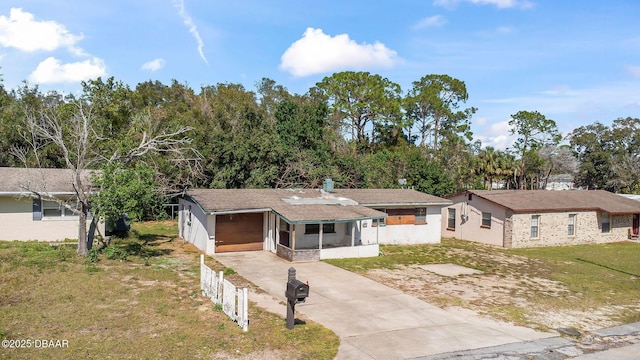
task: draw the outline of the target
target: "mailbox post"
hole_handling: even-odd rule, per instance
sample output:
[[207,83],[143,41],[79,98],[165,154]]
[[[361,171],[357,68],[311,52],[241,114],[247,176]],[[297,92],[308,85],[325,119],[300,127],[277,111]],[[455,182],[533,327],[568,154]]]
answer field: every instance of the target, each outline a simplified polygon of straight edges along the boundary
[[291,330],[294,326],[295,322],[295,304],[305,302],[307,297],[309,296],[309,286],[306,284],[296,279],[296,270],[292,266],[288,271],[288,279],[285,294],[287,301],[287,308],[286,327]]

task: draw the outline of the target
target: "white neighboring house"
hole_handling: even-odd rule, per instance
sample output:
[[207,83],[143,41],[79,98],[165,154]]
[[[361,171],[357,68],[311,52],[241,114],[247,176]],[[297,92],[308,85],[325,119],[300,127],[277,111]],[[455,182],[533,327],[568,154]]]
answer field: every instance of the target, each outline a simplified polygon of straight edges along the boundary
[[408,189],[333,189],[332,185],[323,189],[189,189],[179,201],[179,235],[207,254],[223,252],[261,250],[273,252],[290,261],[299,261],[353,257],[370,257],[379,255],[379,244],[410,244],[439,243],[441,236],[441,207],[452,204],[449,200]]
[[[43,199],[34,193],[46,194],[73,203],[75,193],[72,184],[73,171],[66,169],[12,168],[0,167],[0,240],[19,240],[58,241],[78,238],[79,224],[78,216],[56,202]],[[99,224],[97,230],[104,235],[104,224]],[[90,231],[91,217],[88,218],[86,231]]]
[[550,175],[547,180],[545,190],[574,190],[574,179],[573,175],[569,174],[558,174],[556,175]]

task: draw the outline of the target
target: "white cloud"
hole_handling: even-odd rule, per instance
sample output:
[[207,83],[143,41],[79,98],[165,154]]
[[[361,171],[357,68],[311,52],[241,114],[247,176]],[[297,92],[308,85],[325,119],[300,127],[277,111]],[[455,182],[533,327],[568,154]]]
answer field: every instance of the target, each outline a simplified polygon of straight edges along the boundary
[[494,123],[484,130],[482,134],[475,136],[475,139],[481,140],[483,147],[491,146],[499,150],[504,150],[513,145],[514,141],[518,137],[514,135],[508,135],[511,128],[508,123],[508,120]]
[[199,33],[195,24],[189,14],[185,11],[184,0],[174,0],[173,3],[176,8],[178,8],[178,12],[184,23],[189,29],[189,31],[192,35],[196,41],[198,46],[198,52],[203,61],[208,64],[208,61],[205,56],[203,51],[204,43]]
[[640,78],[640,66],[627,65],[625,68],[627,71],[635,77]]
[[500,9],[509,8],[515,8],[528,9],[533,7],[535,5],[531,1],[525,0],[435,0],[433,4],[437,6],[442,6],[448,8],[454,8],[458,3],[463,2],[468,2],[477,5],[491,5],[495,6]]
[[166,62],[164,59],[160,58],[156,58],[156,59],[150,61],[144,64],[143,63],[142,69],[144,70],[148,70],[152,72],[158,71],[159,70],[163,68]]
[[428,17],[421,19],[418,23],[413,26],[414,29],[419,29],[433,27],[440,27],[446,24],[446,19],[441,15],[433,15],[435,16]]
[[395,52],[379,42],[372,44],[359,44],[349,38],[349,34],[341,34],[334,37],[324,34],[322,29],[307,28],[302,38],[294,42],[284,53],[281,58],[280,69],[288,72],[297,77],[301,77],[321,73],[349,69],[378,68],[389,68],[402,61]]
[[69,32],[65,26],[54,21],[37,21],[31,13],[25,12],[18,8],[12,8],[8,17],[4,16],[0,16],[0,44],[5,47],[12,47],[25,52],[32,52],[40,50],[51,51],[61,48],[66,48],[75,55],[86,55],[83,50],[74,45],[84,37],[81,35],[75,35]]
[[53,57],[49,57],[41,62],[35,70],[29,75],[29,79],[35,83],[44,84],[71,82],[79,82],[85,80],[93,79],[106,75],[106,67],[103,61],[95,57],[81,62],[63,64],[57,59]]

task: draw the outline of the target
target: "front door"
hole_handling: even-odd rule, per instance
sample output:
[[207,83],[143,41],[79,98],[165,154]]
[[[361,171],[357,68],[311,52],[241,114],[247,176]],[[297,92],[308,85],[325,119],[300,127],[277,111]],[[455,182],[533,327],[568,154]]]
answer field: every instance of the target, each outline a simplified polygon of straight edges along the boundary
[[637,236],[639,235],[640,221],[640,214],[634,214],[633,219],[633,235]]

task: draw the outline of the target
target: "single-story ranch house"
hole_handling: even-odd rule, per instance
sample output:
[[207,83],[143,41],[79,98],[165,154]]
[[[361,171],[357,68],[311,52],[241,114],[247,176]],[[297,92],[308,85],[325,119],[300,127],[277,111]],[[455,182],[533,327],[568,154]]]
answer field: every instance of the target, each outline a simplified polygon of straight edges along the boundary
[[223,252],[257,250],[271,251],[290,261],[300,261],[333,258],[378,256],[380,244],[405,244],[438,243],[441,237],[441,208],[452,203],[448,200],[409,189],[335,189],[325,181],[325,189],[189,189],[179,201],[179,235],[208,254]]
[[448,197],[454,204],[443,208],[442,236],[479,242],[509,248],[515,248],[602,243],[620,241],[637,238],[640,218],[640,203],[603,190],[577,190],[557,191],[535,190],[471,190]]
[[[0,167],[0,240],[27,240],[56,241],[78,238],[78,217],[57,202],[48,200],[36,195],[36,192],[67,201],[72,201],[75,197],[72,181],[73,171],[66,169],[14,168]],[[98,231],[104,234],[104,224],[100,224]],[[91,229],[88,221],[87,230]]]

